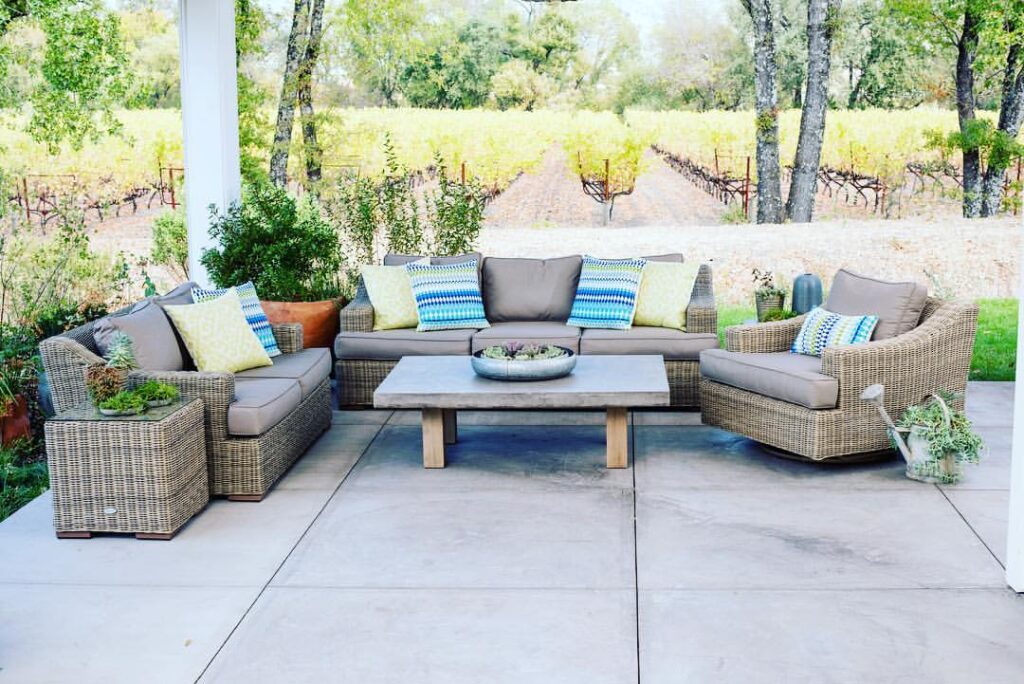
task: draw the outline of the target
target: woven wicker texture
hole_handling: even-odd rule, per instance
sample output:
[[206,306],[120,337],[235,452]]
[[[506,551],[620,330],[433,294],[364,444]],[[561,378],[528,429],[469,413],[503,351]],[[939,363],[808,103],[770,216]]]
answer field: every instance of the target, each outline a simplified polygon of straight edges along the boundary
[[[891,447],[885,426],[876,409],[859,399],[865,387],[879,382],[886,387],[885,406],[891,415],[898,416],[909,406],[938,391],[965,392],[977,324],[978,307],[974,304],[929,299],[918,327],[903,335],[871,343],[826,349],[822,361],[822,373],[838,378],[839,392],[836,409],[813,410],[707,380],[701,380],[701,402],[704,424],[714,425],[815,461],[886,449]],[[800,318],[789,321],[731,328],[727,332],[727,349],[745,352],[770,352],[787,350],[800,327]],[[962,409],[962,399],[956,403]]]
[[47,451],[54,510],[54,524],[57,532],[103,532],[172,534],[205,507],[209,499],[205,443],[202,435],[203,411],[202,401],[191,401],[160,421],[129,421],[117,419],[50,421],[45,426]]

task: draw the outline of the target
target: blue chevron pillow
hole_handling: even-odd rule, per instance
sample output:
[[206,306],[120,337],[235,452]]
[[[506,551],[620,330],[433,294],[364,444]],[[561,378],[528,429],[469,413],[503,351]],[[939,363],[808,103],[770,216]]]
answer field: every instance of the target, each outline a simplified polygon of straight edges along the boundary
[[485,315],[478,274],[477,261],[473,260],[450,264],[431,264],[415,262],[406,264],[419,318],[418,331],[426,331],[473,328],[478,329],[490,327]]
[[585,255],[579,281],[568,324],[584,328],[631,329],[636,307],[637,297],[646,260],[641,258],[613,260],[605,260]]

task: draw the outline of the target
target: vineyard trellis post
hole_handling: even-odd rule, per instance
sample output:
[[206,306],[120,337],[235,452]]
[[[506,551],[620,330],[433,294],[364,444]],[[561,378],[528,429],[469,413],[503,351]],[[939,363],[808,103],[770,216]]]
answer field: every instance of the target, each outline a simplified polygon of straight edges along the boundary
[[743,205],[744,215],[749,221],[749,209],[750,187],[750,182],[751,160],[749,154],[746,158],[746,167],[744,188],[743,195]]

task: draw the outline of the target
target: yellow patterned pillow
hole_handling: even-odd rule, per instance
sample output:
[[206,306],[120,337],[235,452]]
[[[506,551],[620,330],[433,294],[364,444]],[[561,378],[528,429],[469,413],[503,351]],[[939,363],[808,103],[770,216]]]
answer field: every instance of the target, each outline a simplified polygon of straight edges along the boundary
[[404,266],[367,266],[361,268],[360,272],[374,311],[374,331],[417,327],[419,323],[418,311],[411,285],[410,277]]
[[638,295],[633,325],[671,328],[686,331],[686,311],[699,266],[695,264],[648,261],[645,265]]
[[236,289],[231,287],[224,295],[204,302],[188,305],[165,305],[164,309],[180,334],[199,371],[216,372],[238,372],[246,369],[273,365],[260,341],[246,320]]

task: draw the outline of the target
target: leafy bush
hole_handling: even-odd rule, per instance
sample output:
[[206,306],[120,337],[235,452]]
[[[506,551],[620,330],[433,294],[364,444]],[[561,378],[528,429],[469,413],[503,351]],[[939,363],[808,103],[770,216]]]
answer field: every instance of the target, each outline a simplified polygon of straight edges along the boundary
[[38,458],[42,451],[35,442],[28,440],[19,440],[6,447],[0,447],[0,522],[44,492],[49,485],[47,465]]
[[485,203],[485,193],[479,185],[471,181],[464,183],[456,182],[449,178],[449,171],[443,159],[437,154],[435,161],[439,183],[438,188],[428,197],[428,215],[433,228],[433,253],[440,256],[457,255],[472,251],[483,227]]
[[166,267],[180,280],[188,280],[188,247],[185,210],[180,208],[176,210],[163,213],[154,220],[152,228],[152,261]]
[[204,250],[201,260],[217,287],[229,287],[252,280],[262,299],[286,301],[314,301],[338,297],[341,292],[341,273],[343,262],[337,231],[323,219],[316,200],[308,198],[296,200],[283,189],[262,182],[246,187],[241,204],[233,204],[223,215],[214,210],[211,215],[210,235],[219,243],[219,248]]

